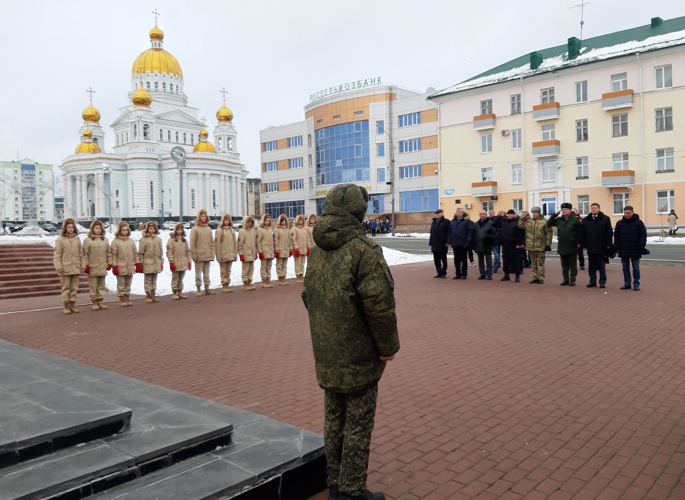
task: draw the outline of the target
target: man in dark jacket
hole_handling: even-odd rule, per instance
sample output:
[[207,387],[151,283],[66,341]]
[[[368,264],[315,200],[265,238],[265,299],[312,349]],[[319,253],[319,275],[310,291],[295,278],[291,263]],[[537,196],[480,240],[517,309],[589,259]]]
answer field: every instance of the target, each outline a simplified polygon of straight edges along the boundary
[[593,203],[590,207],[590,214],[582,220],[580,236],[581,249],[587,249],[590,282],[586,286],[589,288],[597,286],[597,272],[599,272],[599,282],[600,288],[605,288],[607,278],[604,258],[608,251],[611,247],[613,234],[610,218],[603,214],[598,203]]
[[313,231],[315,246],[309,258],[302,298],[308,311],[318,385],[325,390],[324,407],[324,445],[327,462],[328,498],[343,499],[384,500],[384,495],[365,490],[371,437],[374,421],[379,381],[388,361],[392,360],[400,347],[398,336],[394,294],[394,282],[380,246],[364,235],[360,225],[367,208],[368,194],[364,188],[351,184],[340,184],[330,190],[326,197],[326,206]]
[[557,226],[557,252],[560,257],[562,268],[563,280],[560,286],[575,286],[578,269],[577,266],[577,256],[579,244],[580,221],[571,211],[573,206],[569,203],[562,203],[560,211],[553,213],[547,222],[549,227]]
[[639,265],[641,256],[645,253],[647,235],[645,226],[637,214],[635,214],[632,206],[626,206],[624,209],[624,217],[617,222],[614,232],[614,245],[622,263],[624,278],[624,285],[621,289],[631,289],[631,278],[630,267],[632,263],[633,272],[632,287],[635,291],[639,291],[640,287],[640,269]]
[[430,232],[429,245],[434,256],[434,261],[437,273],[435,278],[445,278],[447,273],[447,265],[448,237],[450,222],[444,218],[442,209],[435,210],[435,216],[432,221]]
[[[578,258],[579,270],[585,270],[585,265],[584,252],[582,246],[582,245],[578,248]],[[576,208],[572,208],[572,213],[577,217],[578,217],[582,225],[583,219]],[[581,228],[581,233],[582,231],[582,227]]]
[[453,249],[456,274],[453,279],[467,279],[468,263],[467,256],[468,252],[467,248],[471,245],[473,234],[473,224],[468,218],[461,207],[457,208],[454,218],[450,223],[447,240],[448,246]]
[[478,262],[480,274],[478,280],[492,280],[492,249],[495,242],[495,226],[499,227],[499,221],[494,221],[487,217],[487,211],[481,210],[479,216],[479,220],[474,223],[473,236],[473,248],[478,256]]
[[[497,273],[501,265],[501,258],[502,248],[500,236],[501,234],[501,228],[499,225],[495,227],[495,241],[493,247],[493,273]],[[497,217],[501,220],[507,218],[504,210],[499,209],[496,216],[494,210],[490,210],[488,213],[488,217],[494,221],[495,217]]]
[[520,282],[521,263],[519,249],[524,248],[525,240],[525,231],[518,227],[519,218],[514,210],[510,209],[507,213],[505,218],[502,218],[500,223],[501,227],[500,240],[502,251],[503,265],[504,275],[500,281],[510,281],[510,273],[515,274],[515,282]]

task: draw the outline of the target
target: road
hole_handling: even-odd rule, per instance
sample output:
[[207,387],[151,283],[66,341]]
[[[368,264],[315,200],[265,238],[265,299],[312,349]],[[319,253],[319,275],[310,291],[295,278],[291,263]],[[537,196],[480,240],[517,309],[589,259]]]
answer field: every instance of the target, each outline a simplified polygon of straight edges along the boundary
[[[657,265],[670,265],[685,266],[685,245],[678,245],[648,244],[647,247],[651,253],[643,257],[642,262],[646,264]],[[430,254],[427,239],[407,237],[393,237],[379,236],[374,239],[383,246],[408,253],[413,254]],[[555,252],[556,248],[556,242],[552,245],[553,251],[547,258],[559,258]],[[612,261],[620,263],[617,258]],[[450,257],[452,253],[450,250]]]

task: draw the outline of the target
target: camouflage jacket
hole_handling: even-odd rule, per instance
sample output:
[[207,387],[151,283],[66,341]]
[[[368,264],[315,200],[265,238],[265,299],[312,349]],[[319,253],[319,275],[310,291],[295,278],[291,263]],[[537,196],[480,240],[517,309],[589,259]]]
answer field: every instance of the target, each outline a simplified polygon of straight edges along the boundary
[[552,228],[548,226],[546,220],[541,216],[537,219],[528,219],[520,218],[517,226],[521,229],[525,229],[525,248],[529,251],[543,252],[546,250],[546,246],[551,246],[553,232]]
[[[357,213],[330,206],[329,194],[326,208],[313,230],[315,246],[309,258],[302,298],[308,311],[318,384],[324,389],[342,393],[355,392],[377,382],[381,377],[386,364],[379,356],[392,356],[400,349],[395,310],[394,283],[380,246],[365,236]],[[366,210],[366,203],[363,199],[355,202]],[[361,199],[361,191],[356,191]]]

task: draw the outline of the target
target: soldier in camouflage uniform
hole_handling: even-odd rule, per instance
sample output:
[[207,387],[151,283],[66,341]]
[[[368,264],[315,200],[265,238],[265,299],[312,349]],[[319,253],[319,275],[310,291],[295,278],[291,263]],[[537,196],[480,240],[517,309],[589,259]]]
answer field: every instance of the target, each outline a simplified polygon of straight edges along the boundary
[[518,227],[526,230],[525,248],[530,254],[533,278],[529,283],[534,284],[543,284],[545,277],[545,252],[551,251],[553,231],[547,224],[546,220],[541,215],[541,209],[535,206],[531,208],[533,216],[532,220],[526,212],[519,220]]
[[365,236],[361,226],[368,204],[368,194],[366,190],[353,184],[342,184],[333,188],[326,196],[326,207],[313,230],[315,246],[311,253],[302,298],[308,310],[318,384],[325,392],[324,408],[325,414],[324,438],[330,499],[384,500],[383,494],[365,490],[371,435],[373,429],[379,381],[386,365],[399,349],[394,296],[394,283],[380,246]]

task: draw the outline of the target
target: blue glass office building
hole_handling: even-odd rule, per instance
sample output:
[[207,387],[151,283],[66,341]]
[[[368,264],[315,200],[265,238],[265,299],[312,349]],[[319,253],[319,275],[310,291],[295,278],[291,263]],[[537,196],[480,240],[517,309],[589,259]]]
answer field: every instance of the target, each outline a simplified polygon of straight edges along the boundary
[[331,126],[317,130],[315,135],[316,145],[316,186],[366,181],[370,181],[369,136],[369,125],[368,120],[354,122]]

